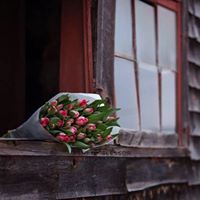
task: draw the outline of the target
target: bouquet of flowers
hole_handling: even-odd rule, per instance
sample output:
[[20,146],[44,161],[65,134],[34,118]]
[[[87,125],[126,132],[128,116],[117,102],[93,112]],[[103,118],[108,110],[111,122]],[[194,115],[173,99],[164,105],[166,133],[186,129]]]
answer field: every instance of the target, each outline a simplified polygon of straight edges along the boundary
[[118,118],[116,118],[114,114],[119,109],[112,108],[105,100],[101,99],[96,95],[97,98],[88,94],[61,93],[56,96],[46,103],[34,113],[30,119],[21,126],[15,130],[10,132],[10,137],[24,137],[40,139],[54,140],[62,143],[66,145],[69,153],[73,147],[78,148],[83,150],[102,145],[107,143],[113,140],[118,134],[112,134],[112,128],[119,125],[117,122]]

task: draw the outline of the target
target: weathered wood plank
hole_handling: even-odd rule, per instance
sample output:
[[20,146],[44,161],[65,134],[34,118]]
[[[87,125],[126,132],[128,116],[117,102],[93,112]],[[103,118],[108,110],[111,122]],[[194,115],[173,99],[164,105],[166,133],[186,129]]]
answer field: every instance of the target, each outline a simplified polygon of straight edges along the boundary
[[126,147],[122,147],[118,145],[106,145],[99,148],[95,148],[83,154],[80,150],[75,150],[73,154],[68,154],[64,145],[56,143],[50,142],[28,141],[14,141],[16,142],[10,141],[6,142],[0,141],[0,156],[6,156],[10,155],[11,156],[52,156],[77,157],[119,157],[128,158],[161,157],[165,158],[176,157],[187,157],[189,154],[188,150],[183,148],[141,148]]
[[[96,62],[95,75],[96,73],[95,81],[96,79],[96,92],[100,94],[102,97],[107,98],[110,103],[115,103],[113,102],[114,98],[114,75],[113,71],[114,63],[113,57],[114,53],[114,25],[115,19],[114,21],[115,11],[115,0],[100,0],[102,1],[97,1],[98,3],[97,24],[97,40],[95,58]],[[106,46],[105,48],[105,44],[107,44]]]
[[144,132],[136,131],[129,129],[121,129],[120,132],[118,141],[121,146],[132,147],[137,147],[156,148],[176,148],[178,145],[178,136],[176,133],[172,134],[162,134],[154,132]]
[[162,184],[183,183],[187,183],[188,181],[188,169],[189,165],[187,165],[188,160],[186,159],[179,160],[175,159],[147,159],[149,160],[141,159],[137,159],[133,160],[129,160],[127,163],[127,171],[126,178],[127,188],[129,192],[137,191],[146,189],[147,188]]

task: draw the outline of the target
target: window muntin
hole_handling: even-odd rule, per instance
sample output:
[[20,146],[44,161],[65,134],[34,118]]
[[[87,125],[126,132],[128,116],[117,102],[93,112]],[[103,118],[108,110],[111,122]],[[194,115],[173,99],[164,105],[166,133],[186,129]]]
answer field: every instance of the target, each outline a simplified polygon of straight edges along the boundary
[[[132,36],[133,40],[135,43],[133,47],[135,50],[133,55],[129,57],[135,72],[134,83],[135,91],[137,98],[133,103],[138,107],[136,116],[139,116],[139,127],[133,129],[138,130],[142,130],[159,131],[169,133],[174,133],[176,130],[176,117],[177,119],[176,97],[177,67],[177,15],[176,10],[170,9],[166,7],[166,1],[164,7],[163,5],[154,3],[150,4],[140,0],[133,0],[131,9],[133,18],[133,31],[129,32]],[[121,122],[122,127],[131,128],[134,126],[131,124],[136,122],[128,120],[128,115],[123,114],[123,116],[119,114],[121,118],[122,124]],[[126,98],[121,97],[121,107],[118,103],[117,96],[116,97],[116,106],[124,109],[124,104],[132,102],[129,97],[125,99]],[[119,77],[115,77],[115,91],[119,90],[117,84]],[[118,14],[118,7],[122,1],[118,0],[116,7],[116,17]],[[130,82],[126,76],[120,78],[120,81],[126,81]],[[120,56],[122,60],[127,58],[119,54],[115,51],[115,56]],[[125,31],[118,23],[118,27],[115,31],[122,28]],[[121,41],[125,41],[127,38],[120,38]],[[125,21],[120,23],[123,24],[127,22]],[[125,65],[121,67],[125,68]]]

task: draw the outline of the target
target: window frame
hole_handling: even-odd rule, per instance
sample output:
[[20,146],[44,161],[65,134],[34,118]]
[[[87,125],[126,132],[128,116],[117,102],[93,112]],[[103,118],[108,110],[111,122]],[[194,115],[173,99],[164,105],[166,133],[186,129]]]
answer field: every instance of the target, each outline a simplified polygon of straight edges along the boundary
[[[97,61],[95,64],[95,72],[97,75],[100,70],[102,76],[96,78],[96,92],[104,96],[106,95],[111,101],[113,105],[115,105],[114,84],[114,74],[113,70],[114,66],[114,59],[110,60],[115,56],[114,49],[114,34],[113,34],[115,19],[115,7],[116,3],[115,0],[105,1],[107,0],[103,0],[98,3],[97,26],[97,46],[96,53],[95,57]],[[184,62],[185,60],[182,56],[182,52],[185,56],[185,52],[182,48],[186,42],[184,36],[185,32],[184,20],[184,16],[182,19],[182,5],[180,1],[170,0],[167,2],[164,0],[146,0],[146,2],[154,5],[158,4],[172,10],[176,12],[177,20],[177,57],[176,89],[176,134],[175,134],[178,138],[178,146],[187,145],[188,141],[188,116],[186,107],[187,101],[185,92],[185,88],[183,88],[186,84],[186,80],[184,77],[186,76],[186,72],[182,71],[181,65],[185,66]],[[108,79],[106,72],[110,72]],[[105,48],[109,46],[109,51]],[[103,58],[105,53],[107,58]],[[110,29],[110,33],[106,32]],[[135,42],[135,38],[133,38],[133,42]],[[104,37],[99,37],[99,35],[102,36]]]
[[181,147],[183,144],[183,137],[182,110],[182,78],[181,73],[182,75],[182,66],[181,68],[182,62],[182,29],[181,12],[181,7],[180,2],[179,2],[172,0],[167,1],[163,0],[152,0],[154,4],[157,4],[176,12],[177,34],[176,33],[177,39],[177,64],[176,83],[176,126],[177,134],[179,135],[178,139],[178,143]]
[[[176,102],[175,101],[176,109],[176,127],[175,132],[179,134],[182,130],[181,125],[181,113],[180,115],[181,109],[181,104],[177,102],[181,102],[180,100],[181,92],[180,94],[181,88],[181,75],[180,77],[181,71],[180,61],[181,59],[181,53],[180,55],[181,46],[180,48],[181,42],[177,40],[179,40],[181,35],[180,36],[181,30],[181,24],[179,23],[180,13],[180,6],[177,2],[160,0],[145,1],[145,0],[142,2],[149,4],[150,4],[154,7],[155,11],[155,17],[156,15],[157,16],[157,7],[158,5],[171,10],[176,14],[176,37],[177,41],[176,52],[176,58],[177,62],[176,63],[177,69],[175,74],[176,82],[175,88],[176,94]],[[132,5],[132,20],[133,48],[134,58],[136,55],[136,58],[130,59],[126,56],[121,55],[123,56],[118,55],[118,52],[115,52],[115,57],[124,58],[122,59],[130,60],[135,63],[135,69],[136,89],[137,93],[136,97],[137,99],[139,122],[141,128],[142,115],[141,117],[141,106],[140,93],[139,82],[139,78],[138,69],[139,71],[137,54],[136,33],[136,25],[135,0],[131,0]],[[161,96],[161,75],[159,71],[158,72],[158,79],[159,101],[159,119],[160,129],[162,126],[162,114],[161,103],[162,105]],[[158,47],[158,33],[157,31],[155,32],[156,36],[155,39],[156,43],[156,47]],[[157,23],[157,17],[156,18],[155,25],[156,30],[158,28]],[[156,48],[156,58],[158,55],[158,48]],[[158,59],[157,57],[156,60]]]

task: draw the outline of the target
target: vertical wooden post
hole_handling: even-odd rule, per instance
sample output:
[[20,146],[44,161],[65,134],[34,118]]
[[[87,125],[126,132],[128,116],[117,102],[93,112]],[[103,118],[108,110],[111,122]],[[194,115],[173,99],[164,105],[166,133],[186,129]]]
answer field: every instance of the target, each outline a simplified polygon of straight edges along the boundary
[[62,0],[61,27],[61,33],[60,64],[60,68],[59,89],[60,91],[75,92],[91,92],[92,78],[93,74],[92,69],[92,47],[91,32],[90,9],[90,0],[85,1],[79,0],[70,1]]

